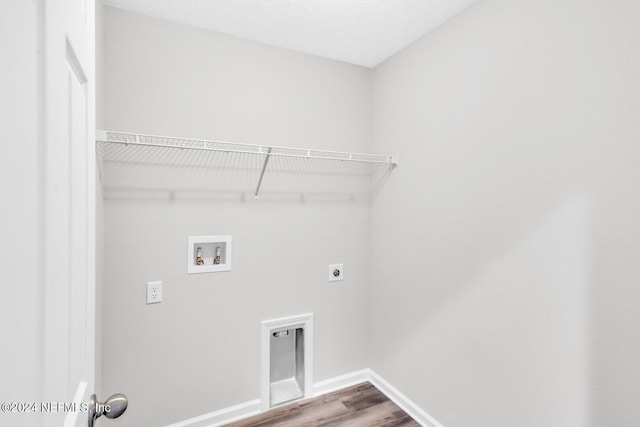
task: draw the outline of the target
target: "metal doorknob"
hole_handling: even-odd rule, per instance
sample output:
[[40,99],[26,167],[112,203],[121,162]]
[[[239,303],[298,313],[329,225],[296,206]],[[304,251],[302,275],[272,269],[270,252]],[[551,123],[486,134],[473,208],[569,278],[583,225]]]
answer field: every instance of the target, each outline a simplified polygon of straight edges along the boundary
[[88,427],[93,427],[95,420],[103,415],[110,419],[118,418],[120,416],[126,411],[128,404],[128,398],[123,394],[119,393],[113,395],[107,399],[104,403],[98,402],[95,394],[91,395],[89,403],[88,413],[89,417],[88,423]]

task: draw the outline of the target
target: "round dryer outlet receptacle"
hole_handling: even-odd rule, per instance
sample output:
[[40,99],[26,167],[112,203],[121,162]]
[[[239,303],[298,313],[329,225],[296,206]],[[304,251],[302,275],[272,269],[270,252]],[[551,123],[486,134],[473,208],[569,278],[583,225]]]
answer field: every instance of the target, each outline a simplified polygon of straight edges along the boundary
[[329,265],[329,280],[330,282],[339,281],[343,280],[344,271],[343,264],[336,264],[332,265]]

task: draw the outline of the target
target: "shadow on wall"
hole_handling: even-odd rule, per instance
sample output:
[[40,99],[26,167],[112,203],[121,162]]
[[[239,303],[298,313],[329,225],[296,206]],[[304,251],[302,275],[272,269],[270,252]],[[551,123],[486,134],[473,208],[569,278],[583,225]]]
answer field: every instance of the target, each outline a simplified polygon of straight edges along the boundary
[[600,183],[602,187],[593,214],[595,226],[592,232],[592,255],[590,261],[591,286],[589,292],[589,352],[591,371],[590,427],[608,426],[633,427],[640,425],[640,406],[637,401],[640,394],[640,371],[638,363],[640,359],[640,312],[638,308],[640,301],[640,217],[638,208],[640,201],[640,181],[637,170],[639,155],[630,153],[624,160],[615,162],[619,169],[612,180],[604,180]]
[[396,166],[392,166],[390,167],[377,167],[371,171],[371,193],[372,197],[376,197],[380,192],[383,188],[385,184],[388,180],[392,173],[396,168]]
[[[103,144],[100,148],[102,162],[101,169],[105,184],[105,195],[106,199],[197,201],[202,200],[252,201],[259,183],[264,160],[262,155],[217,152],[202,152],[174,149]],[[339,202],[352,203],[369,202],[372,177],[386,177],[392,169],[387,165],[373,165],[340,161],[282,157],[273,156],[269,159],[260,188],[260,200],[279,202]],[[384,183],[378,179],[376,185]]]

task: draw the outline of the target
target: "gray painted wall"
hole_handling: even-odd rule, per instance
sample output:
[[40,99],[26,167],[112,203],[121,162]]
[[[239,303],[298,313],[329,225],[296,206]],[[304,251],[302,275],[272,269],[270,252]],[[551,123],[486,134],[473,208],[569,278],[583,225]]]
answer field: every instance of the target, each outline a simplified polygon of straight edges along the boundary
[[[334,164],[311,175],[297,162],[275,160],[265,178],[263,200],[255,204],[249,196],[257,181],[258,160],[235,156],[197,156],[186,161],[226,162],[217,170],[119,163],[104,165],[104,212],[105,266],[103,353],[103,394],[126,392],[131,403],[121,425],[158,426],[185,419],[260,397],[260,320],[311,312],[315,313],[315,377],[317,381],[366,367],[367,317],[365,293],[369,277],[369,222],[368,177]],[[105,18],[104,122],[106,129],[146,133],[364,152],[371,147],[370,73],[367,69],[249,42],[106,7]],[[233,271],[213,274],[186,275],[187,235],[229,234],[233,236]],[[164,281],[164,303],[145,305],[145,281]],[[337,285],[328,284],[328,264],[345,263],[345,280]]]
[[[637,426],[640,410],[633,399],[640,393],[638,287],[640,246],[639,97],[636,79],[640,66],[637,48],[640,7],[633,2],[484,0],[372,71],[106,8],[105,127],[109,129],[309,147],[400,154],[401,166],[381,185],[374,181],[371,210],[364,194],[369,186],[359,175],[289,173],[299,165],[281,161],[266,181],[263,202],[246,201],[259,163],[232,158],[221,172],[115,164],[105,168],[104,395],[122,390],[133,402],[122,424],[161,425],[255,398],[259,395],[259,320],[310,311],[316,314],[316,380],[369,366],[447,426]],[[187,234],[233,233],[234,271],[193,277],[185,274]],[[144,305],[144,282],[164,280],[165,303],[153,306]],[[326,284],[326,264],[345,262],[345,282],[334,287]],[[181,405],[169,407],[169,398],[179,394]]]
[[401,163],[372,204],[371,367],[448,427],[465,426],[637,426],[640,421],[640,370],[636,367],[640,356],[640,286],[640,166],[640,93],[637,86],[640,73],[640,5],[629,1],[559,1],[484,0],[374,70],[374,151],[399,152]]

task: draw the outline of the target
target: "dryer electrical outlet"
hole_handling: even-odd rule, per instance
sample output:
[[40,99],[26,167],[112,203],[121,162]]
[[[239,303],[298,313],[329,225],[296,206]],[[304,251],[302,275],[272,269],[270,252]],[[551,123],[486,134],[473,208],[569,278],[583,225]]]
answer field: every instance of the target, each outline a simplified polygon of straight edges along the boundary
[[343,264],[331,264],[333,265],[329,265],[329,282],[340,281],[344,280],[343,279],[344,273],[344,268]]
[[146,304],[150,304],[158,303],[162,302],[162,281],[156,281],[154,282],[147,282]]

